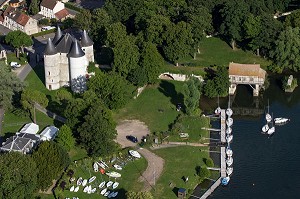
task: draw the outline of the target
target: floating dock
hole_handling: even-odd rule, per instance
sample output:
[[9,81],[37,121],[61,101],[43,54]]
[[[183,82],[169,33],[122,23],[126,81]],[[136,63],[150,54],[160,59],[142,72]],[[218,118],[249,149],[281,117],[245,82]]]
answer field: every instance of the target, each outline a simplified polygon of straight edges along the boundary
[[[201,199],[205,199],[209,197],[213,192],[221,183],[222,178],[223,178],[227,176],[226,171],[226,147],[221,147],[220,157],[221,159],[220,172],[220,176],[206,191],[200,198]],[[221,114],[220,121],[221,125],[220,138],[222,143],[226,143],[226,112],[223,108],[221,111]],[[199,197],[192,196],[192,197],[199,198]]]

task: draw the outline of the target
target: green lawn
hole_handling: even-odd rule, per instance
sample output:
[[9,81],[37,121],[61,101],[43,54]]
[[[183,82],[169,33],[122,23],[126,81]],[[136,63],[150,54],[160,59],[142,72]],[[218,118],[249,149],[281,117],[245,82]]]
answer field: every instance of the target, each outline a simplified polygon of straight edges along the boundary
[[166,81],[162,80],[159,84],[152,86],[148,86],[137,99],[131,101],[121,110],[115,114],[115,118],[119,120],[124,119],[137,119],[146,123],[148,126],[151,132],[156,132],[167,131],[169,128],[169,124],[173,123],[179,113],[176,110],[176,103],[183,103],[183,96],[181,93],[182,87],[184,83],[175,81]]
[[193,116],[183,116],[179,121],[182,125],[183,126],[182,133],[188,133],[190,138],[182,140],[178,135],[174,135],[170,136],[169,141],[181,141],[196,142],[200,142],[204,143],[208,142],[208,140],[203,138],[207,138],[209,137],[209,133],[207,130],[203,130],[200,128],[210,126],[210,122],[209,118],[205,117]]
[[[143,158],[131,161],[126,164],[122,171],[116,171],[122,174],[122,178],[117,178],[116,181],[120,183],[116,191],[120,191],[117,198],[123,199],[125,198],[125,194],[128,190],[139,191],[143,188],[143,183],[138,182],[138,179],[141,173],[146,169],[147,165],[147,161]],[[99,172],[95,173],[92,167],[94,161],[89,158],[83,160],[77,161],[77,164],[72,164],[69,168],[74,170],[74,175],[76,179],[83,177],[84,179],[88,179],[93,176],[97,177],[95,181],[92,184],[93,187],[97,187],[103,181],[107,181],[108,183],[109,179],[107,175],[103,175]],[[73,184],[69,183],[69,177],[64,174],[63,180],[67,182],[67,187],[65,191],[61,191],[59,187],[55,191],[56,196],[63,198],[68,197],[90,198],[90,199],[103,198],[107,198],[99,194],[100,190],[97,188],[97,193],[93,194],[89,194],[83,193],[83,187],[80,187],[80,190],[76,193],[68,191]],[[109,171],[113,171],[115,169],[109,169]],[[127,159],[127,155],[123,157]],[[110,180],[115,181],[115,179],[110,179]],[[105,162],[108,163],[108,161]]]
[[22,65],[27,64],[25,63],[29,61],[26,59],[27,58],[20,60],[22,59],[20,59],[16,57],[16,53],[7,53],[7,63],[10,64],[12,62],[16,62]]
[[202,67],[207,67],[215,65],[222,66],[228,66],[230,62],[243,63],[245,64],[248,63],[250,64],[255,63],[261,64],[262,68],[266,68],[271,62],[264,59],[255,55],[251,52],[246,52],[240,49],[236,50],[232,50],[232,49],[227,43],[216,37],[206,38],[201,42],[200,47],[200,51],[201,53],[197,55],[195,60],[191,57],[179,61],[179,63],[189,66]]
[[[29,118],[31,117],[21,117],[14,114],[10,112],[5,112],[4,120],[1,135],[9,134],[14,134],[19,130],[27,123],[31,122],[33,121]],[[36,111],[36,117],[37,123],[39,126],[40,131],[44,129],[47,126],[55,124],[53,119],[38,111]]]
[[[162,175],[159,179],[156,185],[155,190],[152,190],[152,195],[153,193],[154,198],[166,199],[177,198],[177,194],[178,188],[184,188],[188,189],[193,190],[198,183],[198,178],[196,175],[196,167],[199,166],[204,165],[203,158],[208,157],[208,152],[201,152],[200,149],[208,149],[207,147],[203,147],[179,146],[181,147],[176,147],[154,150],[153,152],[162,157],[165,161],[164,169]],[[188,177],[189,179],[187,183],[184,182],[183,177]]]

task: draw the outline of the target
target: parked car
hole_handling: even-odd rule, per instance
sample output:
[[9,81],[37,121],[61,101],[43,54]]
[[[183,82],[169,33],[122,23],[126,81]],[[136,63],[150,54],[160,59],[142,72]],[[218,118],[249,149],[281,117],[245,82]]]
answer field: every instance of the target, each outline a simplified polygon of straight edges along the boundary
[[22,66],[16,62],[11,62],[10,65],[12,68],[20,68]]
[[134,143],[137,143],[138,141],[137,137],[130,135],[126,136],[127,139]]

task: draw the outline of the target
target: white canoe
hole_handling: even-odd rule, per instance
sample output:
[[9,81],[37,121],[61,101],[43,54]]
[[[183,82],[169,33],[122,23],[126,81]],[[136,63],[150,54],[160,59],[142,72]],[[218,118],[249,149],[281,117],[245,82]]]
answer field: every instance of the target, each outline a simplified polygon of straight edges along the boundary
[[75,187],[73,185],[70,189],[71,192],[73,192]]
[[113,171],[111,172],[107,172],[106,175],[108,175],[110,177],[117,178],[121,177],[121,174],[117,172]]
[[112,181],[108,181],[106,185],[106,187],[110,187],[113,183]]
[[96,192],[96,188],[93,188],[91,191],[91,193],[95,193]]
[[83,180],[82,176],[81,178],[80,176],[77,181],[77,185],[80,186],[82,184]]
[[100,183],[99,187],[100,189],[104,187],[106,183],[105,181],[104,181]]
[[84,179],[82,182],[82,186],[85,186],[87,183],[87,179]]
[[108,188],[104,188],[100,193],[102,195],[104,195],[106,193],[107,189]]
[[74,192],[78,192],[79,188],[79,186],[77,186],[74,190]]
[[122,167],[116,164],[115,163],[114,168],[118,170],[122,170]]
[[112,186],[112,189],[116,189],[118,187],[119,183],[118,182],[114,182]]
[[137,158],[141,158],[141,156],[138,152],[133,150],[129,150],[129,154],[134,157]]
[[106,198],[110,193],[110,191],[107,191],[104,195]]
[[95,172],[98,172],[99,170],[99,166],[96,161],[93,165],[93,168]]
[[96,178],[96,176],[91,177],[88,181],[88,183],[92,183]]

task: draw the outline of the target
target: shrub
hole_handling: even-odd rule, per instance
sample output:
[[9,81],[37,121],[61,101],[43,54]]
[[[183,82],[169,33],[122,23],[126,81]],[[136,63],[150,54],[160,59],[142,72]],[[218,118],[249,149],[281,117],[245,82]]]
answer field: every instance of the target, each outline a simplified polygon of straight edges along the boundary
[[212,159],[208,157],[209,158],[204,158],[204,161],[208,168],[209,167],[213,167],[214,165],[214,163]]

